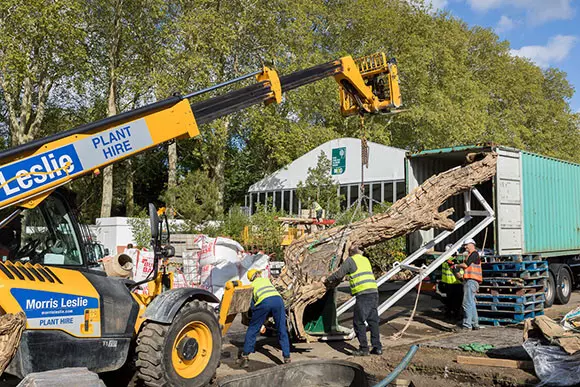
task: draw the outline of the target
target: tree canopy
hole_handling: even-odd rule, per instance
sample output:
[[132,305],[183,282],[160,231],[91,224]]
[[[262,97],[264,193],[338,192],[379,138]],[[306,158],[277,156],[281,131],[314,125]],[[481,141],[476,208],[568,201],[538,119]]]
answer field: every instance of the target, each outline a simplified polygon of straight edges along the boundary
[[[348,55],[356,57],[382,50],[398,61],[405,112],[394,116],[375,116],[365,119],[368,140],[410,150],[489,142],[493,142],[580,163],[579,116],[571,112],[568,101],[575,92],[562,71],[556,68],[542,69],[526,59],[510,55],[510,43],[502,40],[490,29],[473,27],[445,12],[432,13],[421,1],[389,0],[293,0],[195,0],[143,1],[63,0],[0,1],[0,134],[3,144],[16,144],[107,116],[113,105],[119,113],[177,92],[186,93],[225,81],[268,65],[283,74]],[[243,203],[246,190],[251,184],[328,140],[345,136],[360,137],[360,125],[357,117],[345,119],[339,113],[337,85],[330,78],[288,93],[281,105],[253,107],[200,127],[201,135],[196,139],[180,140],[169,148],[165,145],[133,158],[131,164],[114,169],[111,213],[116,216],[138,211],[151,201],[160,203],[181,197],[180,190],[197,189],[195,179],[199,178],[212,187],[212,214]],[[101,178],[86,177],[72,185],[83,199],[85,220],[92,222],[100,214]],[[195,98],[195,102],[225,90]],[[192,216],[204,218],[191,208]]]

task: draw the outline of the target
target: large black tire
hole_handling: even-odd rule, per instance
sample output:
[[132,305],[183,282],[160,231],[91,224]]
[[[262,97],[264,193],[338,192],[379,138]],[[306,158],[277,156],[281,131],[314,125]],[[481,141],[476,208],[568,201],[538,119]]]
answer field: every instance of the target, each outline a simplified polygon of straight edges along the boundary
[[554,275],[553,275],[551,270],[548,271],[547,287],[545,293],[545,299],[544,306],[547,308],[552,306],[554,302],[555,298],[556,289],[555,288],[555,280]]
[[571,274],[566,265],[561,265],[556,276],[556,303],[563,305],[568,303],[570,299],[573,285],[572,278]]
[[[176,386],[199,387],[207,385],[214,375],[219,364],[221,353],[222,338],[218,320],[213,310],[205,302],[194,300],[184,305],[174,319],[172,324],[168,325],[151,322],[145,324],[138,336],[136,352],[137,356],[137,376],[147,386],[171,387]],[[177,343],[184,337],[182,333],[194,326],[199,326],[205,334],[205,340],[199,340],[199,347],[195,356],[189,361],[178,358],[178,365],[175,360]],[[179,370],[175,367],[187,367]],[[184,375],[188,372],[192,375]],[[202,366],[198,365],[201,360]]]

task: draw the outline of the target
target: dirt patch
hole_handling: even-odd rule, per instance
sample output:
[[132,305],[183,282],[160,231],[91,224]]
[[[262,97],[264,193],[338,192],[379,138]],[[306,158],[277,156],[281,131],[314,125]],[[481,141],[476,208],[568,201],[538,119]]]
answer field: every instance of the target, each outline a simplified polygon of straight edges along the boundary
[[[449,349],[421,347],[416,354],[408,368],[399,378],[410,380],[417,386],[433,387],[438,386],[512,386],[535,385],[540,382],[534,375],[523,370],[502,368],[484,367],[459,364],[455,360],[458,354],[463,354],[465,352]],[[381,356],[375,356],[368,358],[348,358],[347,360],[355,362],[362,365],[367,373],[377,380],[381,380],[397,366],[408,350],[407,346],[390,348]]]

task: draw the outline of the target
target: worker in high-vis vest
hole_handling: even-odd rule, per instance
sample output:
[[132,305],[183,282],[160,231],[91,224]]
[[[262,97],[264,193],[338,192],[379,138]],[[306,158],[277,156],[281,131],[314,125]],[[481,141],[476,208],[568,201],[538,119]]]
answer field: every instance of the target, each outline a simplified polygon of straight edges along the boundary
[[263,325],[269,315],[273,316],[278,335],[279,342],[283,352],[284,363],[290,363],[290,346],[286,322],[286,315],[284,303],[282,298],[269,279],[261,277],[261,271],[254,269],[250,269],[247,274],[248,280],[252,282],[253,290],[253,294],[251,302],[251,319],[246,333],[240,365],[243,369],[249,367],[249,354],[255,352],[255,346],[258,333],[262,330]]
[[313,204],[316,220],[319,221],[321,220],[323,212],[323,207],[316,201],[314,201]]
[[479,330],[479,324],[478,315],[476,307],[476,294],[479,289],[479,285],[482,281],[483,277],[482,273],[481,260],[476,248],[474,239],[468,239],[464,241],[464,246],[468,256],[465,262],[460,264],[459,266],[464,269],[463,282],[464,295],[462,304],[464,315],[462,326],[463,329],[468,330]]
[[[459,262],[458,261],[457,252],[455,251],[449,259],[443,263],[441,267],[442,273],[440,290],[445,293],[446,296],[444,300],[446,317],[455,318],[460,318],[461,316],[463,293],[463,285],[462,278],[465,271],[458,266]],[[446,245],[446,251],[448,251],[452,248],[452,244]]]
[[[368,258],[364,257],[358,247],[354,246],[349,249],[349,258],[346,259],[336,272],[332,274],[324,281],[327,288],[335,287],[347,273],[350,277],[350,285],[351,293],[356,299],[356,303],[354,308],[353,323],[354,330],[360,345],[359,349],[352,352],[353,356],[368,356],[369,354],[382,355],[382,345],[380,340],[378,306],[379,297],[378,292],[378,287]],[[369,352],[365,321],[370,328],[372,349]]]

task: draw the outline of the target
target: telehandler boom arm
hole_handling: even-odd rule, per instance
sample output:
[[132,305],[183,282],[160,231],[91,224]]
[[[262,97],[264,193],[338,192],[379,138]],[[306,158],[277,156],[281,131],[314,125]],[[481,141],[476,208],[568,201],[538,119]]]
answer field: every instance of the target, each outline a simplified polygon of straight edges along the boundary
[[27,208],[33,208],[58,187],[86,174],[96,172],[101,168],[170,140],[194,137],[199,134],[198,126],[259,103],[281,103],[283,93],[313,82],[332,76],[339,84],[342,115],[393,112],[401,106],[397,67],[394,60],[387,60],[385,54],[380,53],[354,60],[349,56],[280,77],[275,71],[266,67],[260,72],[236,79],[235,82],[256,74],[257,83],[212,98],[191,104],[187,98],[218,88],[230,82],[184,96],[176,95],[161,101],[130,111],[71,129],[0,152],[0,209],[15,204]]

